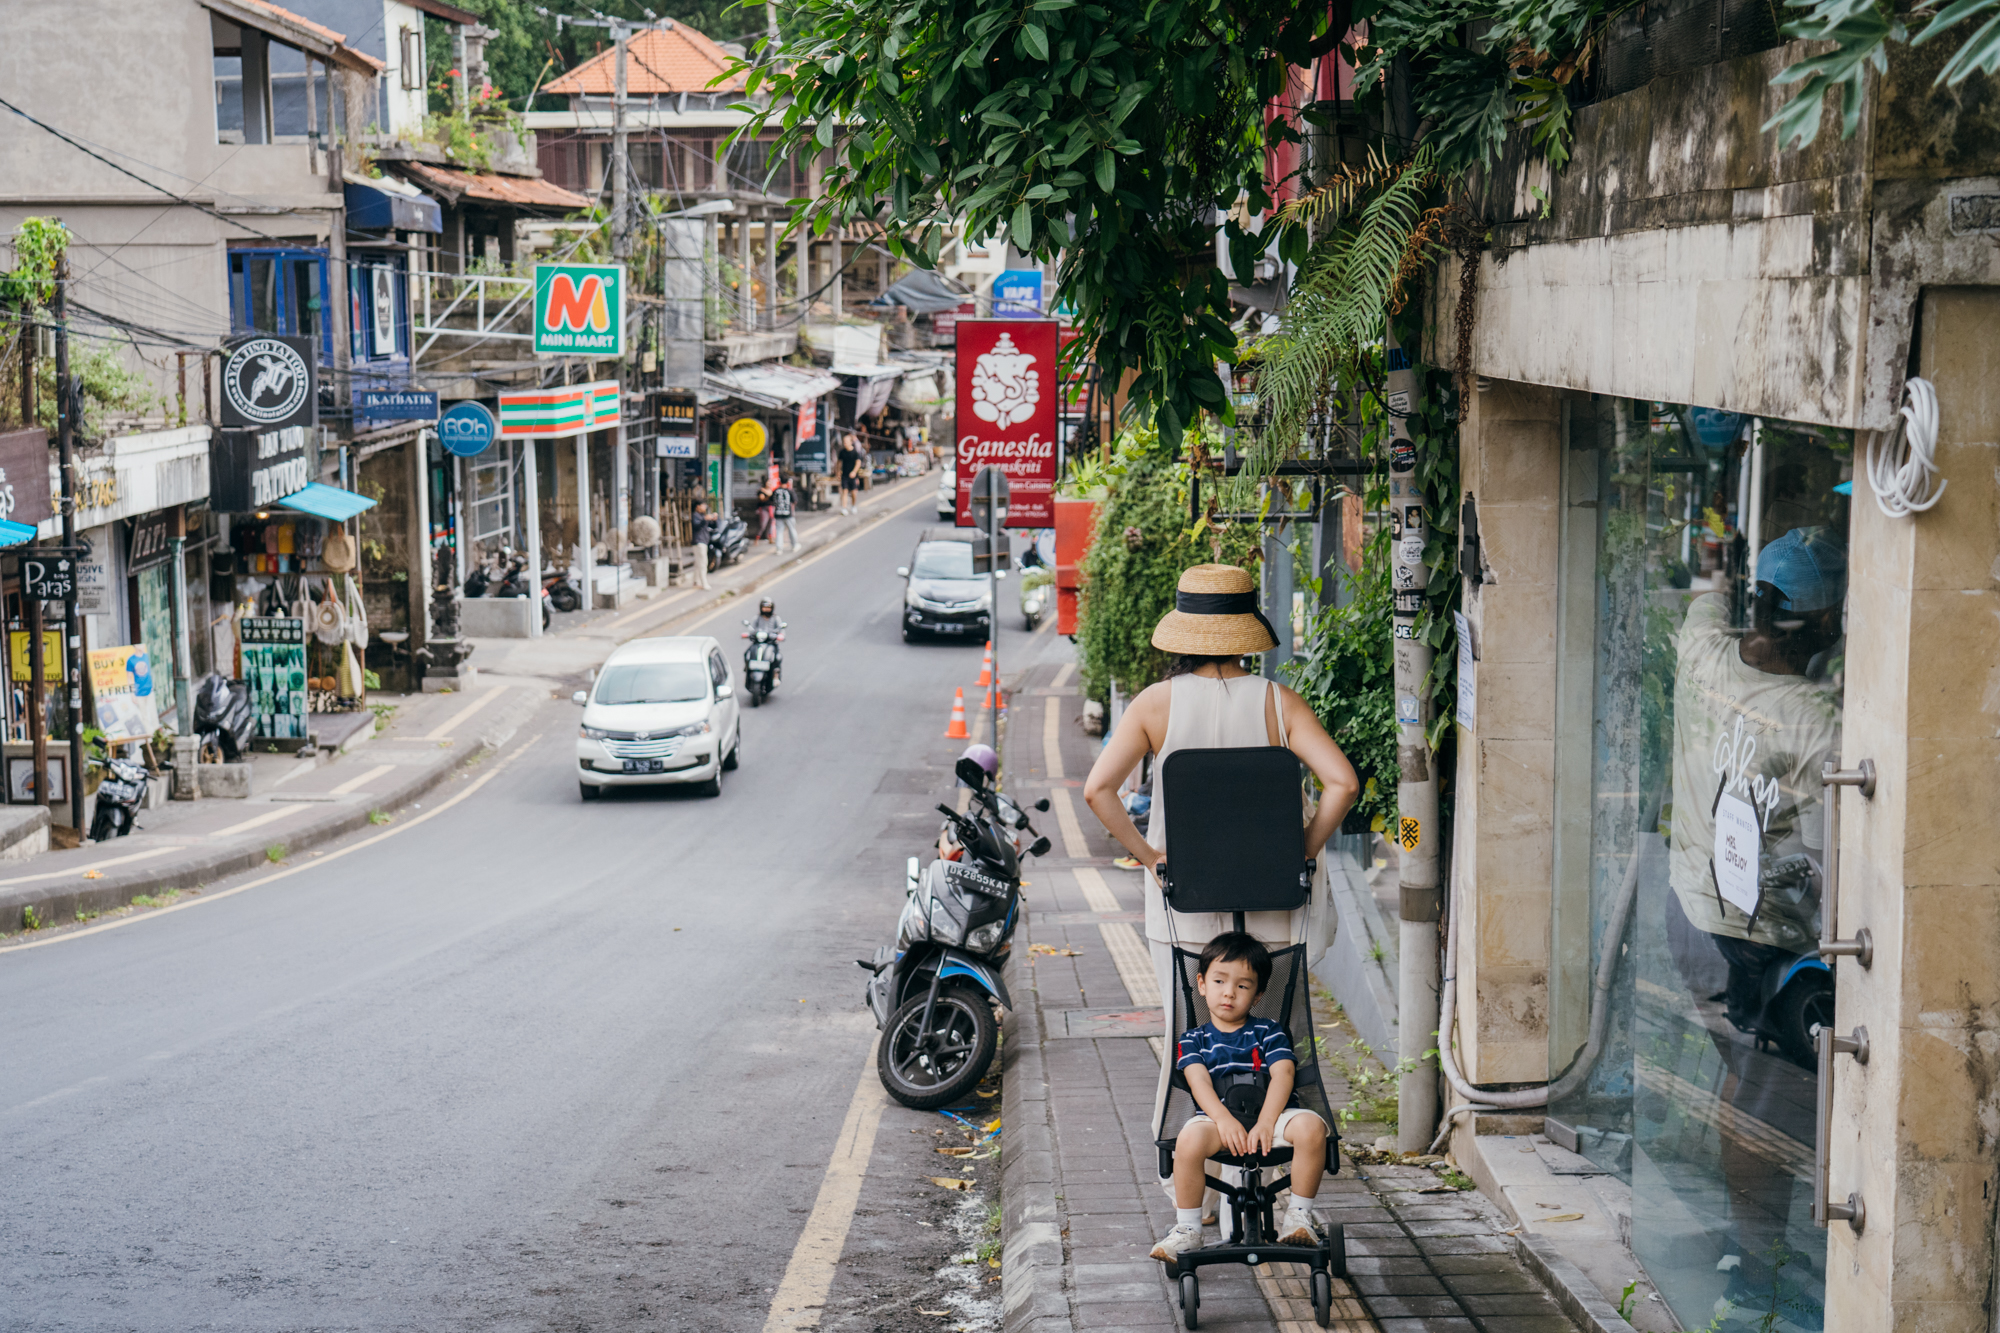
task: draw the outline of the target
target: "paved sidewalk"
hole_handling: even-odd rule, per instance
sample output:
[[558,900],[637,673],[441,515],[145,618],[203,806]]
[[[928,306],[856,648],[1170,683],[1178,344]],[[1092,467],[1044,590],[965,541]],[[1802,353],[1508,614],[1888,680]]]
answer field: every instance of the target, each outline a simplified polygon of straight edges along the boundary
[[[1003,1104],[1003,1300],[1007,1333],[1179,1328],[1181,1318],[1163,1269],[1146,1251],[1174,1222],[1171,1201],[1159,1184],[1151,1124],[1158,1072],[1161,1001],[1144,937],[1140,874],[1112,866],[1117,849],[1081,801],[1082,778],[1098,747],[1080,729],[1081,701],[1067,647],[1051,639],[1009,680],[1008,783],[1021,800],[1049,797],[1053,809],[1038,822],[1056,847],[1029,868],[1028,915],[1016,936],[1010,983],[1017,1005],[1007,1018]],[[1323,1182],[1314,1210],[1322,1221],[1345,1224],[1351,1279],[1335,1283],[1332,1328],[1348,1333],[1570,1333],[1575,1326],[1527,1266],[1504,1215],[1476,1193],[1424,1165],[1359,1166],[1344,1154],[1340,1171]],[[1316,1328],[1303,1266],[1203,1269],[1200,1327],[1297,1333]],[[1323,1065],[1336,1109],[1351,1097],[1335,1061]],[[1337,1018],[1329,1005],[1321,1032],[1325,1046]]]

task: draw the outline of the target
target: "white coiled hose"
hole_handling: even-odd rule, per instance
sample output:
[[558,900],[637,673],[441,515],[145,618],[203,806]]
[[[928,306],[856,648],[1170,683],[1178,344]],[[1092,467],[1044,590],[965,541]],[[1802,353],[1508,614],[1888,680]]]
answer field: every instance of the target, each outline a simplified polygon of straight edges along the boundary
[[1878,432],[1870,441],[1867,459],[1867,476],[1880,510],[1889,517],[1902,517],[1930,509],[1941,497],[1949,482],[1940,478],[1935,456],[1939,425],[1938,402],[1934,386],[1923,378],[1911,377],[1905,385],[1906,402],[1900,410],[1901,424],[1885,436]]

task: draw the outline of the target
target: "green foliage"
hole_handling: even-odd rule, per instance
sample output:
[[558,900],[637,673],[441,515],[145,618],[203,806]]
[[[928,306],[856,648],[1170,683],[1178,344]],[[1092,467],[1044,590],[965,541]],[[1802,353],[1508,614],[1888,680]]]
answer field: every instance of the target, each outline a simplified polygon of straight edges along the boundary
[[16,268],[0,272],[0,305],[24,315],[50,305],[54,299],[56,269],[67,248],[70,233],[59,219],[30,216],[23,219],[17,228],[13,240]]
[[424,117],[422,141],[437,147],[449,160],[483,172],[491,167],[494,155],[493,131],[500,130],[511,132],[518,138],[525,135],[525,122],[507,110],[504,91],[496,84],[480,88],[468,106],[453,95],[458,78],[453,70],[446,79],[433,86],[434,102],[442,101],[443,108]]
[[1787,37],[1836,43],[1833,50],[1791,64],[1771,81],[1778,86],[1800,84],[1796,93],[1760,128],[1778,131],[1780,145],[1806,146],[1815,140],[1821,124],[1825,93],[1839,90],[1842,138],[1851,138],[1859,124],[1861,94],[1869,70],[1886,73],[1888,44],[1923,45],[1969,21],[1983,20],[1948,59],[1935,79],[1935,86],[1957,86],[1975,72],[1990,74],[2000,71],[2000,0],[1953,0],[1936,9],[1937,0],[1920,0],[1900,15],[1890,0],[1785,0],[1788,8],[1808,11],[1781,29]]
[[[70,371],[80,393],[83,410],[75,428],[81,441],[98,441],[108,433],[105,417],[108,412],[144,412],[160,401],[145,377],[126,368],[113,344],[71,338]],[[36,361],[38,423],[53,435],[57,428],[56,362],[45,356]]]
[[25,905],[22,910],[23,928],[27,931],[38,931],[43,927],[43,923],[37,910],[33,904]]
[[268,862],[275,864],[283,863],[287,854],[286,844],[281,843],[274,843],[267,846],[265,853]]
[[[1075,308],[1081,336],[1072,355],[1091,355],[1110,381],[1134,369],[1133,399],[1152,410],[1162,444],[1171,451],[1201,412],[1232,419],[1214,363],[1235,356],[1226,281],[1214,264],[1215,214],[1228,214],[1244,196],[1252,213],[1266,210],[1265,149],[1298,136],[1282,117],[1265,124],[1264,106],[1285,91],[1288,67],[1305,61],[1326,17],[1282,0],[1244,0],[1239,4],[1112,6],[1063,0],[803,0],[788,10],[789,35],[780,52],[760,51],[749,89],[771,95],[768,107],[747,106],[746,138],[777,122],[782,152],[835,151],[820,200],[801,206],[796,220],[822,230],[838,219],[883,217],[888,247],[919,267],[933,267],[948,233],[960,223],[969,237],[1001,236],[1034,259],[1058,259],[1060,294]],[[1272,237],[1253,238],[1233,216],[1224,226],[1241,272]]]
[[1363,571],[1352,580],[1353,599],[1344,606],[1322,608],[1311,619],[1299,651],[1286,666],[1287,677],[1352,763],[1364,787],[1354,809],[1380,827],[1393,826],[1397,807],[1397,733],[1393,695],[1391,594],[1387,565],[1387,528],[1380,528],[1367,544]]
[[1172,608],[1179,574],[1190,566],[1211,561],[1240,564],[1255,559],[1255,529],[1212,528],[1198,541],[1188,531],[1187,464],[1167,460],[1159,450],[1157,434],[1148,427],[1122,433],[1114,461],[1105,469],[1107,493],[1099,505],[1093,543],[1081,564],[1082,586],[1077,641],[1085,695],[1103,700],[1114,680],[1123,692],[1132,695],[1163,677],[1168,659],[1149,643],[1158,621]]

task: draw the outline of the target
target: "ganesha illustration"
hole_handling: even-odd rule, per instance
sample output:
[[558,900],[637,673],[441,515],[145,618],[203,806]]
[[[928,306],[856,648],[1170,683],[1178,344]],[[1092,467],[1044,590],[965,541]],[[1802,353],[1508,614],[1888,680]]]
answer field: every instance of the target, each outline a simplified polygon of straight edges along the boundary
[[1035,355],[1017,350],[1008,333],[1002,333],[992,349],[977,357],[971,383],[974,415],[1002,429],[1028,419],[1039,401],[1039,373],[1034,369]]

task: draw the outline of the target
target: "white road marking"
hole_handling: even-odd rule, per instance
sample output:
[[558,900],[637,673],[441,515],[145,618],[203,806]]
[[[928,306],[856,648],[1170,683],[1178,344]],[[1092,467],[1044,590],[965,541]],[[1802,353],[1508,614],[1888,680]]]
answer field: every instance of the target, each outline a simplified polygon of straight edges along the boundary
[[235,824],[214,831],[206,836],[219,837],[238,833],[266,825],[298,813],[304,808],[300,804],[287,804]]
[[1064,699],[1060,697],[1048,697],[1046,703],[1043,742],[1046,777],[1053,779],[1065,778],[1065,771],[1059,747],[1060,730]]
[[1091,856],[1067,787],[1054,787],[1050,793],[1052,807],[1056,815],[1064,846],[1065,855],[1073,859],[1084,859]]
[[448,738],[453,730],[474,714],[505,692],[507,687],[497,686],[487,690],[471,703],[450,717],[436,729],[421,738],[427,741],[436,741]]
[[1074,867],[1073,871],[1090,911],[1102,913],[1115,913],[1123,910],[1097,869],[1090,867]]
[[1098,926],[1109,952],[1135,1007],[1160,1007],[1162,1000],[1149,949],[1132,924],[1124,922],[1104,922]]
[[332,795],[343,795],[395,770],[396,765],[381,765],[368,770],[330,789]]
[[875,1068],[875,1051],[872,1044],[813,1208],[775,1294],[763,1333],[791,1333],[818,1328],[865,1178],[886,1098]]

